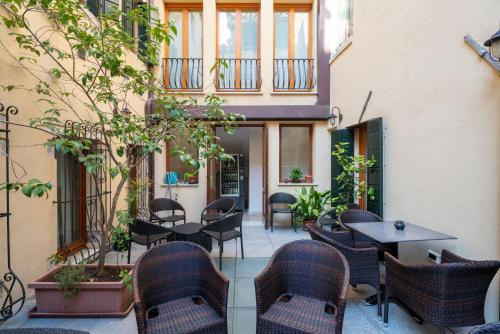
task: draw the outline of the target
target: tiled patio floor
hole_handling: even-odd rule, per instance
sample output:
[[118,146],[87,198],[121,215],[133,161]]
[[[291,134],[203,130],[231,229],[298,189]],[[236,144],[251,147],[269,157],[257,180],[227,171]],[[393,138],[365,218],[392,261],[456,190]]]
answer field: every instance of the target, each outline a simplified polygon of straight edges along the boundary
[[[224,248],[223,265],[223,271],[230,280],[228,320],[229,333],[240,334],[255,333],[255,296],[253,278],[264,268],[273,252],[282,245],[289,241],[304,238],[309,238],[308,234],[300,229],[295,232],[289,225],[276,225],[273,233],[264,230],[261,221],[245,221],[244,228],[244,243],[245,259],[240,259],[239,244],[235,242],[226,243]],[[407,334],[416,333],[436,333],[440,332],[434,327],[426,324],[419,325],[403,310],[399,306],[391,304],[390,324],[388,328],[384,328],[381,322],[376,319],[376,307],[368,307],[363,304],[363,299],[374,291],[370,288],[361,284],[357,291],[351,290],[349,296],[344,322],[344,334],[401,333]],[[30,327],[55,327],[85,330],[93,334],[136,333],[135,316],[133,310],[125,319],[28,319],[26,312],[34,306],[34,298],[30,297],[22,312],[4,324],[1,328]],[[145,250],[141,247],[135,247],[133,254],[133,261]],[[218,248],[214,244],[213,254],[218,257]],[[115,254],[110,254],[110,260],[117,258]]]

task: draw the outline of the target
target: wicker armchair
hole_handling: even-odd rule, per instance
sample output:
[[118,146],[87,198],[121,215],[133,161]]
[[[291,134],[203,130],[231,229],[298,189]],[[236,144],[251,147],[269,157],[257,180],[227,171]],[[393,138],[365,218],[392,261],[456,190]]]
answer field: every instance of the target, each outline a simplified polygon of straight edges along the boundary
[[400,301],[424,320],[441,328],[446,327],[457,327],[478,325],[485,323],[484,312],[484,306],[487,290],[500,265],[500,261],[473,261],[462,258],[447,250],[442,250],[441,264],[437,265],[433,264],[415,265],[404,264],[394,257],[386,253],[386,294],[384,316],[384,325],[387,326],[389,305],[388,298],[395,298]]
[[236,205],[236,201],[232,198],[226,197],[222,197],[212,202],[206,207],[202,211],[200,221],[202,225],[204,221],[208,223],[207,224],[225,217],[231,214],[235,211]]
[[324,243],[312,240],[298,240],[286,244],[277,250],[264,270],[255,279],[257,322],[257,333],[261,334],[265,333],[300,334],[313,333],[317,334],[328,333],[342,333],[342,329],[349,279],[349,268],[346,260],[343,255],[334,248]]
[[342,229],[347,231],[351,231],[352,233],[355,248],[366,248],[375,246],[378,250],[378,257],[381,262],[384,258],[384,252],[388,252],[392,254],[397,257],[398,248],[397,244],[380,244],[375,241],[367,236],[363,234],[352,230],[345,225],[351,223],[368,222],[372,222],[374,223],[383,221],[383,219],[377,215],[371,212],[365,210],[357,209],[349,209],[342,212],[339,216],[339,222]]
[[152,333],[227,333],[227,303],[229,282],[217,268],[213,260],[205,249],[193,243],[180,241],[176,241],[155,247],[143,254],[136,264],[133,273],[134,295],[135,302],[134,306],[139,334]]
[[306,226],[312,239],[324,242],[334,247],[344,255],[349,265],[350,277],[349,283],[353,286],[359,284],[366,284],[371,286],[377,290],[377,314],[380,321],[382,314],[381,301],[380,277],[377,247],[365,248],[354,248],[351,234],[349,231],[335,232],[331,232],[323,229],[315,225]]

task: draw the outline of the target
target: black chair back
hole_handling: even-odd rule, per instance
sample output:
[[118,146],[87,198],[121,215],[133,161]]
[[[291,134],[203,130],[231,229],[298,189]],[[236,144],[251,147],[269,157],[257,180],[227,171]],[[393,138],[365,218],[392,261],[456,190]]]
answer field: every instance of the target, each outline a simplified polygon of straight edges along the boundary
[[152,212],[169,211],[174,211],[176,210],[185,211],[182,205],[178,202],[174,200],[166,198],[158,198],[153,200],[150,204],[150,208]]
[[224,217],[211,223],[202,229],[204,230],[216,232],[221,233],[233,230],[236,228],[241,228],[242,224],[242,220],[243,214],[242,212],[236,212],[238,213],[231,214]]
[[236,204],[235,200],[233,198],[223,197],[221,198],[216,200],[212,202],[208,205],[206,209],[210,209],[220,211],[218,212],[231,213],[234,211]]
[[166,228],[158,225],[144,220],[139,218],[135,218],[132,224],[129,225],[129,232],[132,233],[140,235],[150,235],[167,233],[170,231]]
[[297,201],[296,197],[288,193],[282,192],[272,194],[269,198],[269,203],[271,206],[275,204],[293,204]]

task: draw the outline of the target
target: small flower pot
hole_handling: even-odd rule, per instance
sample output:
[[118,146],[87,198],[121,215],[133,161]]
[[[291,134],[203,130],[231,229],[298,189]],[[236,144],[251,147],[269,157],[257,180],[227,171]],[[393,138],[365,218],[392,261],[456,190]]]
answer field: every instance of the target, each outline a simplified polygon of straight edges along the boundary
[[193,176],[188,178],[188,183],[190,184],[194,184],[198,183],[198,180],[196,176]]
[[306,226],[309,225],[314,225],[316,224],[316,220],[314,219],[309,219],[311,218],[306,219],[306,217],[303,221],[303,230],[306,231]]
[[308,183],[312,183],[313,181],[313,179],[311,175],[306,175],[305,178],[305,182]]
[[[59,283],[52,280],[53,275],[61,267],[57,267],[33,282],[29,283],[27,287],[35,290],[36,306],[28,313],[30,317],[124,317],[130,312],[133,302],[133,292],[124,284],[123,280],[111,282],[102,281],[98,282],[84,282],[80,283],[80,290],[76,296],[70,299],[65,297]],[[105,269],[118,271],[121,269],[132,270],[134,265],[106,265]],[[97,265],[84,265],[88,269],[95,270]]]
[[291,183],[301,183],[301,180],[299,179],[291,179]]

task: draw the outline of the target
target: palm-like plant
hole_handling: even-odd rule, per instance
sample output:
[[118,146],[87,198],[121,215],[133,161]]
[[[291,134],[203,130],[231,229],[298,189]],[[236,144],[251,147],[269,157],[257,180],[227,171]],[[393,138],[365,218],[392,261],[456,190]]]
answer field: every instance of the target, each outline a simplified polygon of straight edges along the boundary
[[305,221],[310,220],[316,220],[324,209],[327,204],[331,202],[331,195],[330,191],[325,191],[323,192],[317,191],[312,185],[309,189],[305,187],[301,188],[297,195],[297,202],[289,206],[294,210],[296,216],[301,219]]

